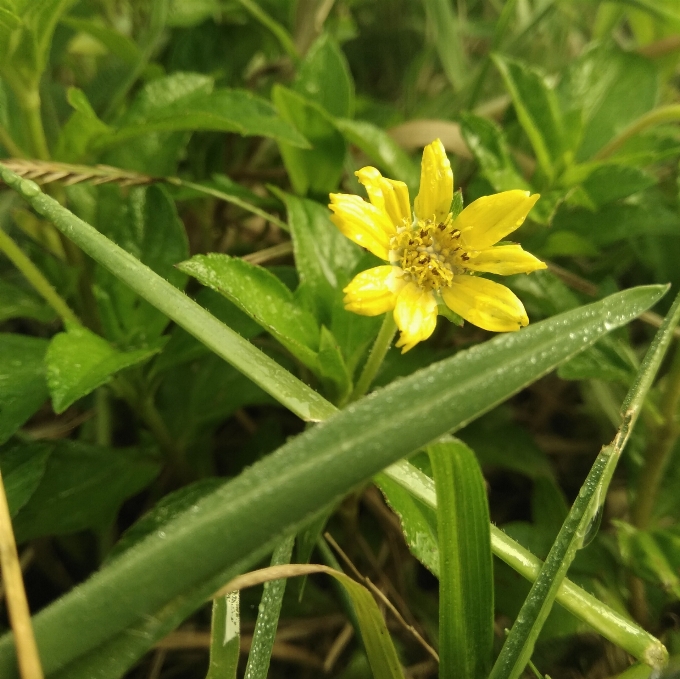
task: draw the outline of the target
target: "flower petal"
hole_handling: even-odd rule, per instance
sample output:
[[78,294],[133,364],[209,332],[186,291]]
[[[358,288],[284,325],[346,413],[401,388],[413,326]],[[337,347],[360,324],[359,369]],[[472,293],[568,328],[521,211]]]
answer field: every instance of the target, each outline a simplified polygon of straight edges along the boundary
[[497,332],[515,331],[522,327],[527,325],[529,321],[522,303],[507,287],[483,278],[466,275],[459,275],[454,277],[453,281],[449,287],[442,289],[441,294],[446,305],[453,311],[471,323],[486,330]]
[[518,228],[522,224],[530,210],[539,198],[539,194],[530,195],[528,191],[518,190],[512,190],[480,198],[468,205],[455,220],[454,227],[461,231],[461,238],[465,246],[474,250],[484,250],[497,242]]
[[398,294],[405,284],[402,278],[403,274],[400,268],[386,265],[372,268],[359,273],[344,289],[345,294],[344,301],[345,309],[361,315],[374,316],[393,310],[396,303]]
[[419,342],[428,338],[433,332],[436,326],[437,312],[437,304],[434,294],[430,291],[426,291],[413,282],[406,284],[398,295],[394,312],[394,319],[401,333],[396,346],[402,348],[402,354],[410,350]]
[[419,193],[415,200],[414,209],[417,218],[423,220],[433,219],[437,222],[444,221],[449,212],[453,198],[453,173],[442,142],[438,139],[424,148],[421,166],[421,176]]
[[386,212],[395,228],[411,223],[411,214],[409,200],[408,188],[404,182],[384,178],[376,168],[367,166],[354,173],[365,187],[370,201],[377,208]]
[[540,269],[544,269],[548,266],[533,255],[523,250],[519,244],[510,244],[493,247],[475,252],[475,251],[468,252],[470,259],[465,262],[465,267],[470,270],[503,275],[510,275],[522,273],[528,273]]
[[390,237],[395,233],[395,229],[385,212],[368,203],[358,196],[346,194],[330,194],[331,201],[329,208],[335,213],[330,217],[333,222],[345,236],[384,260],[389,260],[389,251]]

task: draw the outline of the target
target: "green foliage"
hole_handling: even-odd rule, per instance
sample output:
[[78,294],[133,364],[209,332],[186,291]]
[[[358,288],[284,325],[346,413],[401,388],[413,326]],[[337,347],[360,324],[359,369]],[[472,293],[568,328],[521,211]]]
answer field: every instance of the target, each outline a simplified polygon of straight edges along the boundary
[[[675,322],[670,296],[660,301],[666,285],[680,286],[679,16],[673,0],[578,3],[493,1],[153,0],[0,0],[0,425],[0,470],[19,547],[41,656],[47,679],[118,679],[136,675],[204,679],[208,653],[176,650],[145,658],[159,640],[183,624],[206,634],[211,596],[230,579],[273,561],[339,564],[321,536],[327,529],[362,576],[369,576],[404,618],[382,615],[368,589],[335,570],[342,586],[330,591],[307,570],[303,586],[284,590],[282,581],[214,600],[208,678],[247,676],[399,679],[424,673],[481,678],[520,676],[531,658],[538,676],[645,676],[679,651],[670,619],[679,599],[680,355],[660,364]],[[411,204],[420,191],[420,150],[437,137],[443,141],[455,178],[453,216],[482,196],[516,189],[542,195],[521,229],[508,236],[548,264],[548,269],[501,278],[523,303],[531,325],[494,339],[435,299],[441,319],[429,338],[403,355],[391,347],[393,323],[345,310],[345,289],[357,274],[385,263],[341,234],[328,209],[329,193],[368,194],[354,173],[367,165],[408,186]],[[18,677],[9,625],[0,636],[0,676]],[[256,623],[252,652],[239,660],[240,630]],[[622,463],[604,500],[618,456]],[[306,662],[290,667],[280,654]]]

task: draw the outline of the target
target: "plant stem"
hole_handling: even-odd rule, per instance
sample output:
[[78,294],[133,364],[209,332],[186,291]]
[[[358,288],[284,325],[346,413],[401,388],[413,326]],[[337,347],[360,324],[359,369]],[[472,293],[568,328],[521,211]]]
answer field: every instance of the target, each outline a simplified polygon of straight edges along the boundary
[[638,482],[638,490],[633,511],[633,524],[638,528],[643,530],[647,528],[651,521],[654,505],[663,474],[680,433],[680,426],[677,415],[680,404],[680,345],[676,350],[670,370],[667,376],[662,399],[662,414],[664,422],[653,437],[646,451],[644,464]]
[[392,312],[386,313],[380,330],[371,350],[365,365],[352,393],[349,400],[353,401],[357,400],[366,394],[383,362],[384,358],[392,343],[397,329]]
[[3,252],[24,276],[34,288],[48,303],[61,318],[65,322],[80,324],[79,319],[42,273],[33,263],[10,236],[4,230],[0,229],[0,252]]
[[46,138],[41,115],[41,102],[38,84],[17,93],[20,105],[25,116],[25,122],[33,148],[33,152],[38,159],[46,161],[50,159],[50,154]]
[[594,160],[602,160],[608,158],[621,148],[627,140],[641,132],[648,127],[667,122],[674,122],[680,120],[680,104],[674,104],[660,107],[649,112],[643,115],[625,129],[616,137],[607,144],[594,156]]
[[22,679],[43,679],[43,673],[31,621],[31,618],[25,591],[21,568],[12,527],[10,514],[2,478],[0,473],[0,563],[10,622],[14,635],[19,668]]

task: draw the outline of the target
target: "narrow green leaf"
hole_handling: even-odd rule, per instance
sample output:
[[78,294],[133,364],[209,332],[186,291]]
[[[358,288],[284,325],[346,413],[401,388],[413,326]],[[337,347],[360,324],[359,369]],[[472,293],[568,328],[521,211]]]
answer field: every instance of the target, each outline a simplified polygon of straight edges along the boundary
[[209,669],[205,679],[236,679],[240,649],[240,593],[236,591],[223,596],[213,599]]
[[[286,579],[266,581],[258,609],[258,613],[254,630],[252,643],[245,672],[244,679],[267,679],[271,656],[276,634],[281,607],[286,587]],[[277,546],[272,555],[271,566],[278,566],[290,563],[295,537],[293,535],[283,539]]]
[[489,516],[484,479],[474,454],[464,443],[453,440],[430,445],[427,449],[432,465],[437,496],[437,516],[439,551],[439,648],[441,677],[456,676],[462,679],[484,679],[490,666],[493,640],[493,576],[489,526]]
[[0,280],[0,322],[16,318],[27,318],[46,323],[56,320],[56,313],[37,295],[27,288],[16,285],[5,280]]
[[305,195],[309,192],[324,195],[336,190],[342,174],[346,150],[345,142],[342,136],[335,128],[330,117],[322,108],[294,91],[277,84],[272,91],[272,100],[281,118],[298,130],[311,145],[312,149],[304,149],[300,143],[296,147],[283,138],[278,139],[281,153],[293,187],[298,194]]
[[285,52],[295,61],[299,60],[299,56],[293,40],[286,28],[264,11],[260,5],[253,0],[237,0],[253,17],[275,35]]
[[343,118],[336,118],[333,123],[345,138],[347,142],[354,145],[370,158],[387,177],[405,182],[413,196],[417,193],[420,179],[420,170],[410,157],[389,135],[386,131],[368,122]]
[[0,444],[6,442],[40,407],[49,396],[45,376],[44,358],[48,345],[47,340],[14,334],[0,334]]
[[319,345],[319,328],[313,316],[297,304],[291,291],[275,276],[267,270],[240,259],[217,253],[198,255],[178,266],[181,270],[191,275],[205,285],[224,295],[275,337],[306,365],[312,367],[316,365]]
[[351,394],[352,384],[351,376],[347,367],[336,339],[326,327],[322,325],[321,330],[318,356],[319,372],[322,378],[330,382],[329,392],[334,396],[332,400],[336,403],[341,403]]
[[532,145],[539,165],[549,180],[554,178],[564,151],[564,135],[563,124],[556,94],[548,85],[543,77],[536,71],[516,61],[494,55],[493,59],[504,80],[506,86],[512,98],[518,118]]
[[[45,672],[51,673],[112,638],[144,614],[153,614],[186,591],[200,587],[234,564],[239,564],[284,533],[297,530],[310,516],[395,461],[432,440],[475,419],[613,329],[627,323],[661,298],[665,288],[658,285],[632,289],[533,325],[517,333],[502,335],[397,381],[345,409],[318,426],[309,429],[208,496],[168,524],[163,536],[151,536],[80,586],[78,590],[36,615],[34,625]],[[0,639],[0,675],[14,678],[14,652],[11,636]],[[105,620],[98,614],[104,606],[108,612]]]
[[310,48],[299,68],[292,88],[309,100],[318,104],[331,115],[345,118],[353,116],[354,104],[354,85],[347,61],[339,46],[328,34],[323,34]]
[[490,679],[516,679],[520,676],[531,656],[537,638],[551,608],[560,585],[579,548],[583,547],[593,521],[605,499],[608,486],[622,451],[631,433],[646,397],[673,336],[673,332],[680,319],[680,295],[678,295],[647,353],[639,370],[636,382],[627,394],[621,409],[622,423],[613,442],[600,452],[552,547],[548,556],[522,607],[491,672]]
[[434,33],[436,48],[445,73],[454,90],[458,91],[466,84],[468,72],[465,53],[463,45],[459,23],[449,0],[425,0],[424,4],[426,9],[430,25]]
[[160,346],[122,352],[115,349],[104,339],[81,326],[70,326],[67,332],[59,333],[52,338],[45,358],[47,369],[47,380],[55,413],[62,413],[75,402],[109,381],[117,373],[127,368],[147,361],[161,350]]

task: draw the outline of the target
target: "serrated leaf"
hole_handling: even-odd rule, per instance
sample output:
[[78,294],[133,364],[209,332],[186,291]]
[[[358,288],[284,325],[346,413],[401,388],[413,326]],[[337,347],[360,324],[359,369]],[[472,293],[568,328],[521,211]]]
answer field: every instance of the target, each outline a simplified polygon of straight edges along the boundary
[[224,295],[275,337],[306,365],[315,366],[319,340],[319,328],[313,316],[297,305],[291,291],[266,269],[251,264],[243,260],[216,253],[197,255],[178,266],[181,270],[197,279],[203,284]]
[[46,340],[14,334],[0,334],[0,444],[6,442],[41,406],[49,395],[45,374],[44,358],[49,344]]
[[55,413],[62,413],[75,402],[109,381],[118,372],[146,361],[161,350],[161,346],[122,352],[115,349],[104,339],[81,326],[71,326],[67,332],[55,334],[46,353],[47,381]]

